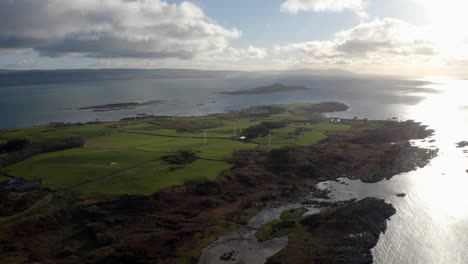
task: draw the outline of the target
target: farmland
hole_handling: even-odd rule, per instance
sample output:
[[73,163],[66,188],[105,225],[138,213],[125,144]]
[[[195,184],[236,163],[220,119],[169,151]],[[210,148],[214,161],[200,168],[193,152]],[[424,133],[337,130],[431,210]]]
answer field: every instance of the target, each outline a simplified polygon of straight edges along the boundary
[[[5,131],[0,132],[0,139],[4,141],[20,138],[35,142],[51,139],[79,138],[85,141],[83,147],[41,154],[2,169],[5,175],[39,181],[46,187],[59,192],[73,191],[84,197],[108,195],[136,194],[147,195],[175,185],[182,185],[188,182],[200,182],[213,180],[222,172],[230,168],[230,159],[235,151],[255,149],[267,150],[288,146],[305,146],[314,144],[325,138],[329,131],[348,131],[352,126],[331,122],[329,118],[320,116],[320,109],[308,111],[311,105],[284,105],[274,106],[275,111],[270,107],[257,107],[237,112],[201,117],[148,117],[123,120],[119,122],[109,122],[81,124],[57,124]],[[174,155],[181,151],[189,151],[194,153],[196,159],[186,164],[170,164],[162,159],[168,155]],[[252,138],[239,139],[247,129],[278,120],[284,123],[281,128],[261,126],[265,131]]]

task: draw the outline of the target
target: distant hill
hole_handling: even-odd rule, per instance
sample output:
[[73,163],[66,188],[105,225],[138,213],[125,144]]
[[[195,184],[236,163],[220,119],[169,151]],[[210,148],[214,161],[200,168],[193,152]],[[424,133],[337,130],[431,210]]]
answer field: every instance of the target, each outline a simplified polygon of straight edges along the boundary
[[354,74],[345,70],[328,69],[320,70],[301,69],[281,71],[260,71],[256,72],[240,71],[228,71],[185,69],[169,69],[163,68],[161,69],[88,69],[66,70],[0,70],[0,87],[13,86],[21,86],[47,84],[70,83],[115,80],[146,79],[181,79],[204,78],[221,78],[231,76],[279,75],[286,76],[298,75],[317,76],[321,75],[328,76],[348,76]]
[[265,71],[261,72],[265,74],[280,75],[316,75],[337,76],[345,76],[354,75],[354,73],[353,72],[339,69],[293,69],[289,70],[285,70]]
[[16,72],[19,70],[6,70],[0,69],[0,74],[5,73],[9,73]]
[[14,71],[10,70],[0,70],[0,87],[11,86],[19,86],[44,84],[67,83],[96,81],[117,80],[142,79],[171,79],[204,78],[219,78],[234,75],[243,74],[242,72],[230,71],[216,71],[185,69],[100,69],[80,69],[78,70],[18,70]]

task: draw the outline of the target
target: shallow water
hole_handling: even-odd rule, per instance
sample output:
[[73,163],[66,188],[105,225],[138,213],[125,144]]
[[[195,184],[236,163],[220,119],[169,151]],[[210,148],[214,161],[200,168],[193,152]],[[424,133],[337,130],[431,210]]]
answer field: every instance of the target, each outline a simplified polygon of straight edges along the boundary
[[[201,257],[198,263],[203,264],[221,263],[248,264],[265,263],[267,258],[275,254],[288,245],[288,239],[286,236],[275,238],[261,242],[259,242],[255,235],[259,227],[275,219],[280,219],[281,214],[286,210],[304,207],[308,211],[304,214],[308,215],[320,212],[324,208],[316,208],[312,206],[305,207],[300,203],[284,203],[276,204],[272,203],[249,220],[248,226],[237,229],[220,238],[203,250]],[[221,257],[229,252],[233,252],[233,259],[228,261],[221,261]]]
[[268,257],[275,254],[287,245],[288,239],[285,237],[276,238],[262,242],[258,241],[255,235],[257,228],[275,219],[279,219],[282,212],[289,209],[301,207],[299,204],[274,204],[276,205],[271,205],[260,212],[255,216],[249,220],[247,227],[242,227],[235,230],[220,238],[203,250],[201,257],[198,263],[203,264],[217,263],[222,262],[220,259],[225,253],[233,252],[232,260],[227,261],[231,263],[264,263]]
[[[247,228],[239,228],[222,237],[208,247],[204,249],[198,263],[200,264],[223,263],[245,264],[252,263],[265,263],[268,257],[274,255],[286,246],[288,242],[287,237],[280,237],[271,239],[260,243],[255,236],[256,230]],[[223,255],[231,253],[232,251],[232,256],[230,260],[224,261],[221,260]]]

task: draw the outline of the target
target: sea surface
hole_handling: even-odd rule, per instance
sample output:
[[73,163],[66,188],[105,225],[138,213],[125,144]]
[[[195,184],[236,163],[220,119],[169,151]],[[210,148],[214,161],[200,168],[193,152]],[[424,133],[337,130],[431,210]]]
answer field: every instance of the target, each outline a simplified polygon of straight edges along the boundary
[[[333,101],[338,101],[348,104],[352,109],[348,112],[332,114],[337,116],[376,119],[387,119],[396,118],[400,120],[414,119],[436,130],[433,141],[415,141],[414,144],[439,149],[439,155],[425,168],[395,176],[391,180],[373,184],[365,184],[359,181],[343,180],[346,184],[331,181],[321,187],[333,189],[333,199],[339,200],[352,198],[379,197],[393,204],[398,211],[389,222],[387,231],[373,250],[375,263],[424,264],[435,264],[468,263],[468,164],[468,148],[457,148],[456,143],[468,139],[468,81],[438,78],[425,78],[408,80],[393,78],[343,76],[339,77],[281,76],[258,76],[209,79],[175,79],[169,80],[153,79],[10,87],[0,88],[0,128],[14,128],[58,122],[85,122],[99,120],[114,120],[139,114],[168,115],[201,115],[238,109],[255,105]],[[277,82],[292,85],[303,85],[311,89],[304,91],[286,92],[258,95],[244,95],[234,96],[218,94],[223,91],[254,88],[259,86],[272,84]],[[134,109],[105,112],[94,112],[90,110],[78,110],[79,107],[115,103],[152,101],[165,100],[163,104],[148,105]],[[272,241],[276,247],[273,253],[279,250],[278,246],[285,245],[286,240]],[[397,197],[396,193],[405,193],[407,197]],[[263,251],[268,253],[268,247]]]
[[[117,120],[124,117],[131,117],[140,114],[167,115],[201,115],[238,109],[254,105],[285,103],[319,102],[333,100],[344,102],[353,107],[352,114],[374,118],[387,118],[399,115],[403,107],[416,104],[422,100],[426,92],[431,93],[436,91],[420,87],[424,81],[375,78],[353,77],[257,76],[259,77],[240,77],[209,79],[147,79],[73,83],[62,83],[51,85],[41,85],[6,87],[0,87],[0,128],[13,128],[45,124],[52,122],[86,122],[98,119],[102,121]],[[223,91],[255,88],[259,86],[270,85],[277,82],[292,85],[304,85],[311,89],[305,91],[287,92],[257,95],[241,95],[235,96],[218,94]],[[95,112],[91,110],[77,110],[82,107],[116,103],[145,102],[154,100],[165,100],[162,104],[148,105],[132,109],[104,112]]]

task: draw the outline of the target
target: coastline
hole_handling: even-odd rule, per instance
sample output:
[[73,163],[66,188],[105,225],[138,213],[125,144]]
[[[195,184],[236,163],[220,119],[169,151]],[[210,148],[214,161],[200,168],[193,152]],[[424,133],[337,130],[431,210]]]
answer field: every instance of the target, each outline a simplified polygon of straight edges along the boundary
[[[94,257],[101,260],[124,259],[152,262],[157,261],[192,262],[197,259],[203,248],[227,232],[245,224],[268,203],[277,200],[290,201],[309,193],[316,193],[316,184],[328,180],[338,179],[344,175],[369,182],[375,182],[402,172],[426,165],[435,153],[409,145],[406,141],[416,138],[425,138],[433,133],[416,122],[349,120],[343,119],[340,125],[352,127],[349,131],[327,131],[325,138],[313,144],[302,146],[281,145],[270,150],[262,148],[237,151],[229,160],[231,167],[223,172],[213,181],[168,187],[150,196],[117,196],[97,197],[71,202],[71,207],[43,215],[44,229],[37,233],[33,224],[37,216],[27,217],[19,222],[8,225],[7,229],[2,228],[1,237],[7,241],[17,232],[30,231],[19,243],[31,245],[28,237],[36,237],[41,234],[51,234],[68,226],[81,223],[82,219],[66,216],[78,213],[91,216],[93,226],[86,229],[111,251],[106,253],[96,249]],[[282,113],[270,106],[216,115],[211,118],[269,118],[273,115],[280,117]],[[305,105],[289,108],[307,119],[292,120],[294,129],[294,123],[321,122],[328,118],[315,114],[309,117],[309,113],[319,113],[317,105]],[[148,117],[148,121],[157,120],[159,129],[181,123],[167,123],[164,118]],[[200,128],[200,124],[183,127],[191,133],[196,133]],[[130,223],[136,224],[134,230],[124,231],[122,228]],[[48,251],[41,246],[34,250],[38,256]],[[268,122],[258,129],[270,129]],[[320,108],[329,111],[329,106],[325,104]],[[136,239],[140,239],[141,243],[131,244]],[[117,234],[124,239],[120,241],[116,240]],[[116,218],[120,219],[118,223],[111,222]],[[155,233],[162,234],[155,240]],[[149,232],[140,233],[141,228]],[[56,224],[52,230],[51,221]],[[143,252],[144,259],[137,252]],[[21,255],[20,251],[12,255]],[[77,249],[66,249],[72,252]],[[156,211],[159,216],[152,215]],[[303,133],[310,132],[299,130]]]

